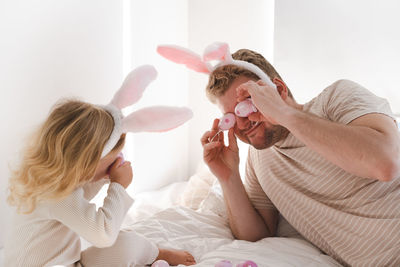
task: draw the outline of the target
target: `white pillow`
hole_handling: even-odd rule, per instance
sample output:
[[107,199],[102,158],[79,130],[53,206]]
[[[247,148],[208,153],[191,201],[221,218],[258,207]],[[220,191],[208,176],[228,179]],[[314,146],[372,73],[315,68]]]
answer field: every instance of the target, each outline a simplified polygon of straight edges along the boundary
[[214,176],[205,165],[198,172],[189,178],[189,181],[178,202],[179,205],[190,208],[196,210],[199,208],[201,202],[206,198],[209,193],[211,187],[216,180],[215,176]]
[[204,200],[201,202],[198,210],[201,212],[211,212],[223,218],[227,221],[228,221],[228,216],[227,214],[225,202],[223,196],[222,189],[217,179],[216,178],[208,193]]

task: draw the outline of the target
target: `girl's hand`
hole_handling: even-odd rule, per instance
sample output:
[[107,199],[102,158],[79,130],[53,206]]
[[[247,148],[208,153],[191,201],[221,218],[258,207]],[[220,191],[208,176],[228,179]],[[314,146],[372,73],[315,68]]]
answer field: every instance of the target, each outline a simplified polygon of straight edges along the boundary
[[120,157],[119,156],[111,166],[110,171],[110,176],[109,174],[110,180],[111,182],[115,182],[121,184],[125,189],[129,186],[132,181],[132,177],[133,177],[131,164],[129,161],[125,161],[125,162],[121,164],[121,162],[124,160]]

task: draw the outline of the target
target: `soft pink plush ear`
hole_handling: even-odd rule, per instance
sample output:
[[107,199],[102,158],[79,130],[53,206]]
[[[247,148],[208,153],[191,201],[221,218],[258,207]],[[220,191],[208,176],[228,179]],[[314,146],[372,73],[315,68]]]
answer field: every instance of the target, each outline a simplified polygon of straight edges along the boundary
[[193,52],[183,47],[172,45],[159,45],[157,48],[157,52],[162,56],[176,63],[181,64],[185,64],[188,68],[193,70],[197,72],[200,72],[209,74],[211,69],[209,65],[203,61],[200,56]]
[[216,42],[206,47],[203,56],[203,60],[205,61],[218,60],[222,61],[231,62],[232,60],[231,53],[230,55],[229,47],[227,43]]
[[122,120],[123,132],[158,132],[167,131],[175,128],[181,125],[194,116],[191,110],[185,107],[176,107],[156,106],[152,106],[154,107],[149,107],[138,110],[132,113]]
[[149,65],[144,65],[137,68],[130,72],[124,81],[121,87],[115,94],[110,104],[112,104],[120,109],[122,109],[135,103],[142,97],[143,92],[150,82],[152,82],[157,76],[157,71],[153,66]]

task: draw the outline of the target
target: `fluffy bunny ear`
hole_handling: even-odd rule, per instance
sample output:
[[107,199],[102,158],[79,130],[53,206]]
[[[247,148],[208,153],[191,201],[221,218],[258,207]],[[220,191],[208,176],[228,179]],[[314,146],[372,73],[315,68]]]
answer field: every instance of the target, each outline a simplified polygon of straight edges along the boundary
[[207,62],[207,61],[216,60],[223,61],[227,63],[229,63],[233,61],[232,57],[230,53],[229,46],[227,43],[216,42],[206,47],[203,56],[203,60]]
[[211,66],[203,61],[200,56],[193,52],[183,47],[172,45],[159,45],[157,48],[157,52],[162,56],[176,63],[181,64],[185,64],[188,68],[193,70],[197,72],[200,72],[209,74],[210,72]]
[[123,132],[161,132],[170,130],[175,128],[181,125],[193,117],[193,114],[191,110],[185,107],[176,107],[156,106],[152,106],[154,107],[149,107],[138,110],[132,113],[122,120],[122,124]]
[[110,104],[112,104],[120,109],[122,109],[137,102],[142,96],[143,92],[150,82],[156,79],[157,75],[157,71],[153,66],[149,65],[143,65],[131,71],[125,79],[121,87],[115,94]]

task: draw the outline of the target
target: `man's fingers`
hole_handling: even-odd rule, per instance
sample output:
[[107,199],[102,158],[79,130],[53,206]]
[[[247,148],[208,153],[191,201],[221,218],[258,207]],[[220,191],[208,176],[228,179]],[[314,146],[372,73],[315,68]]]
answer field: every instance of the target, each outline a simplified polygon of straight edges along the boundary
[[208,132],[205,132],[201,138],[201,143],[203,146],[208,143],[209,143],[209,139],[211,136],[211,131],[206,131]]
[[236,151],[235,152],[239,150],[237,143],[237,140],[233,129],[230,129],[228,133],[229,147],[232,151]]
[[267,84],[262,80],[258,80],[257,83],[258,85],[262,86],[266,86]]
[[248,98],[249,96],[250,98],[250,95],[248,91],[247,83],[246,83],[244,84],[243,84],[237,87],[236,91],[237,99],[238,102],[242,101]]
[[213,125],[212,126],[212,130],[214,130],[218,131],[219,130],[218,126],[219,122],[219,119],[214,119]]
[[209,156],[212,152],[213,153],[217,152],[218,148],[222,147],[221,146],[221,143],[217,142],[211,142],[213,143],[209,143],[205,145],[204,146],[204,152],[203,152],[205,157]]

